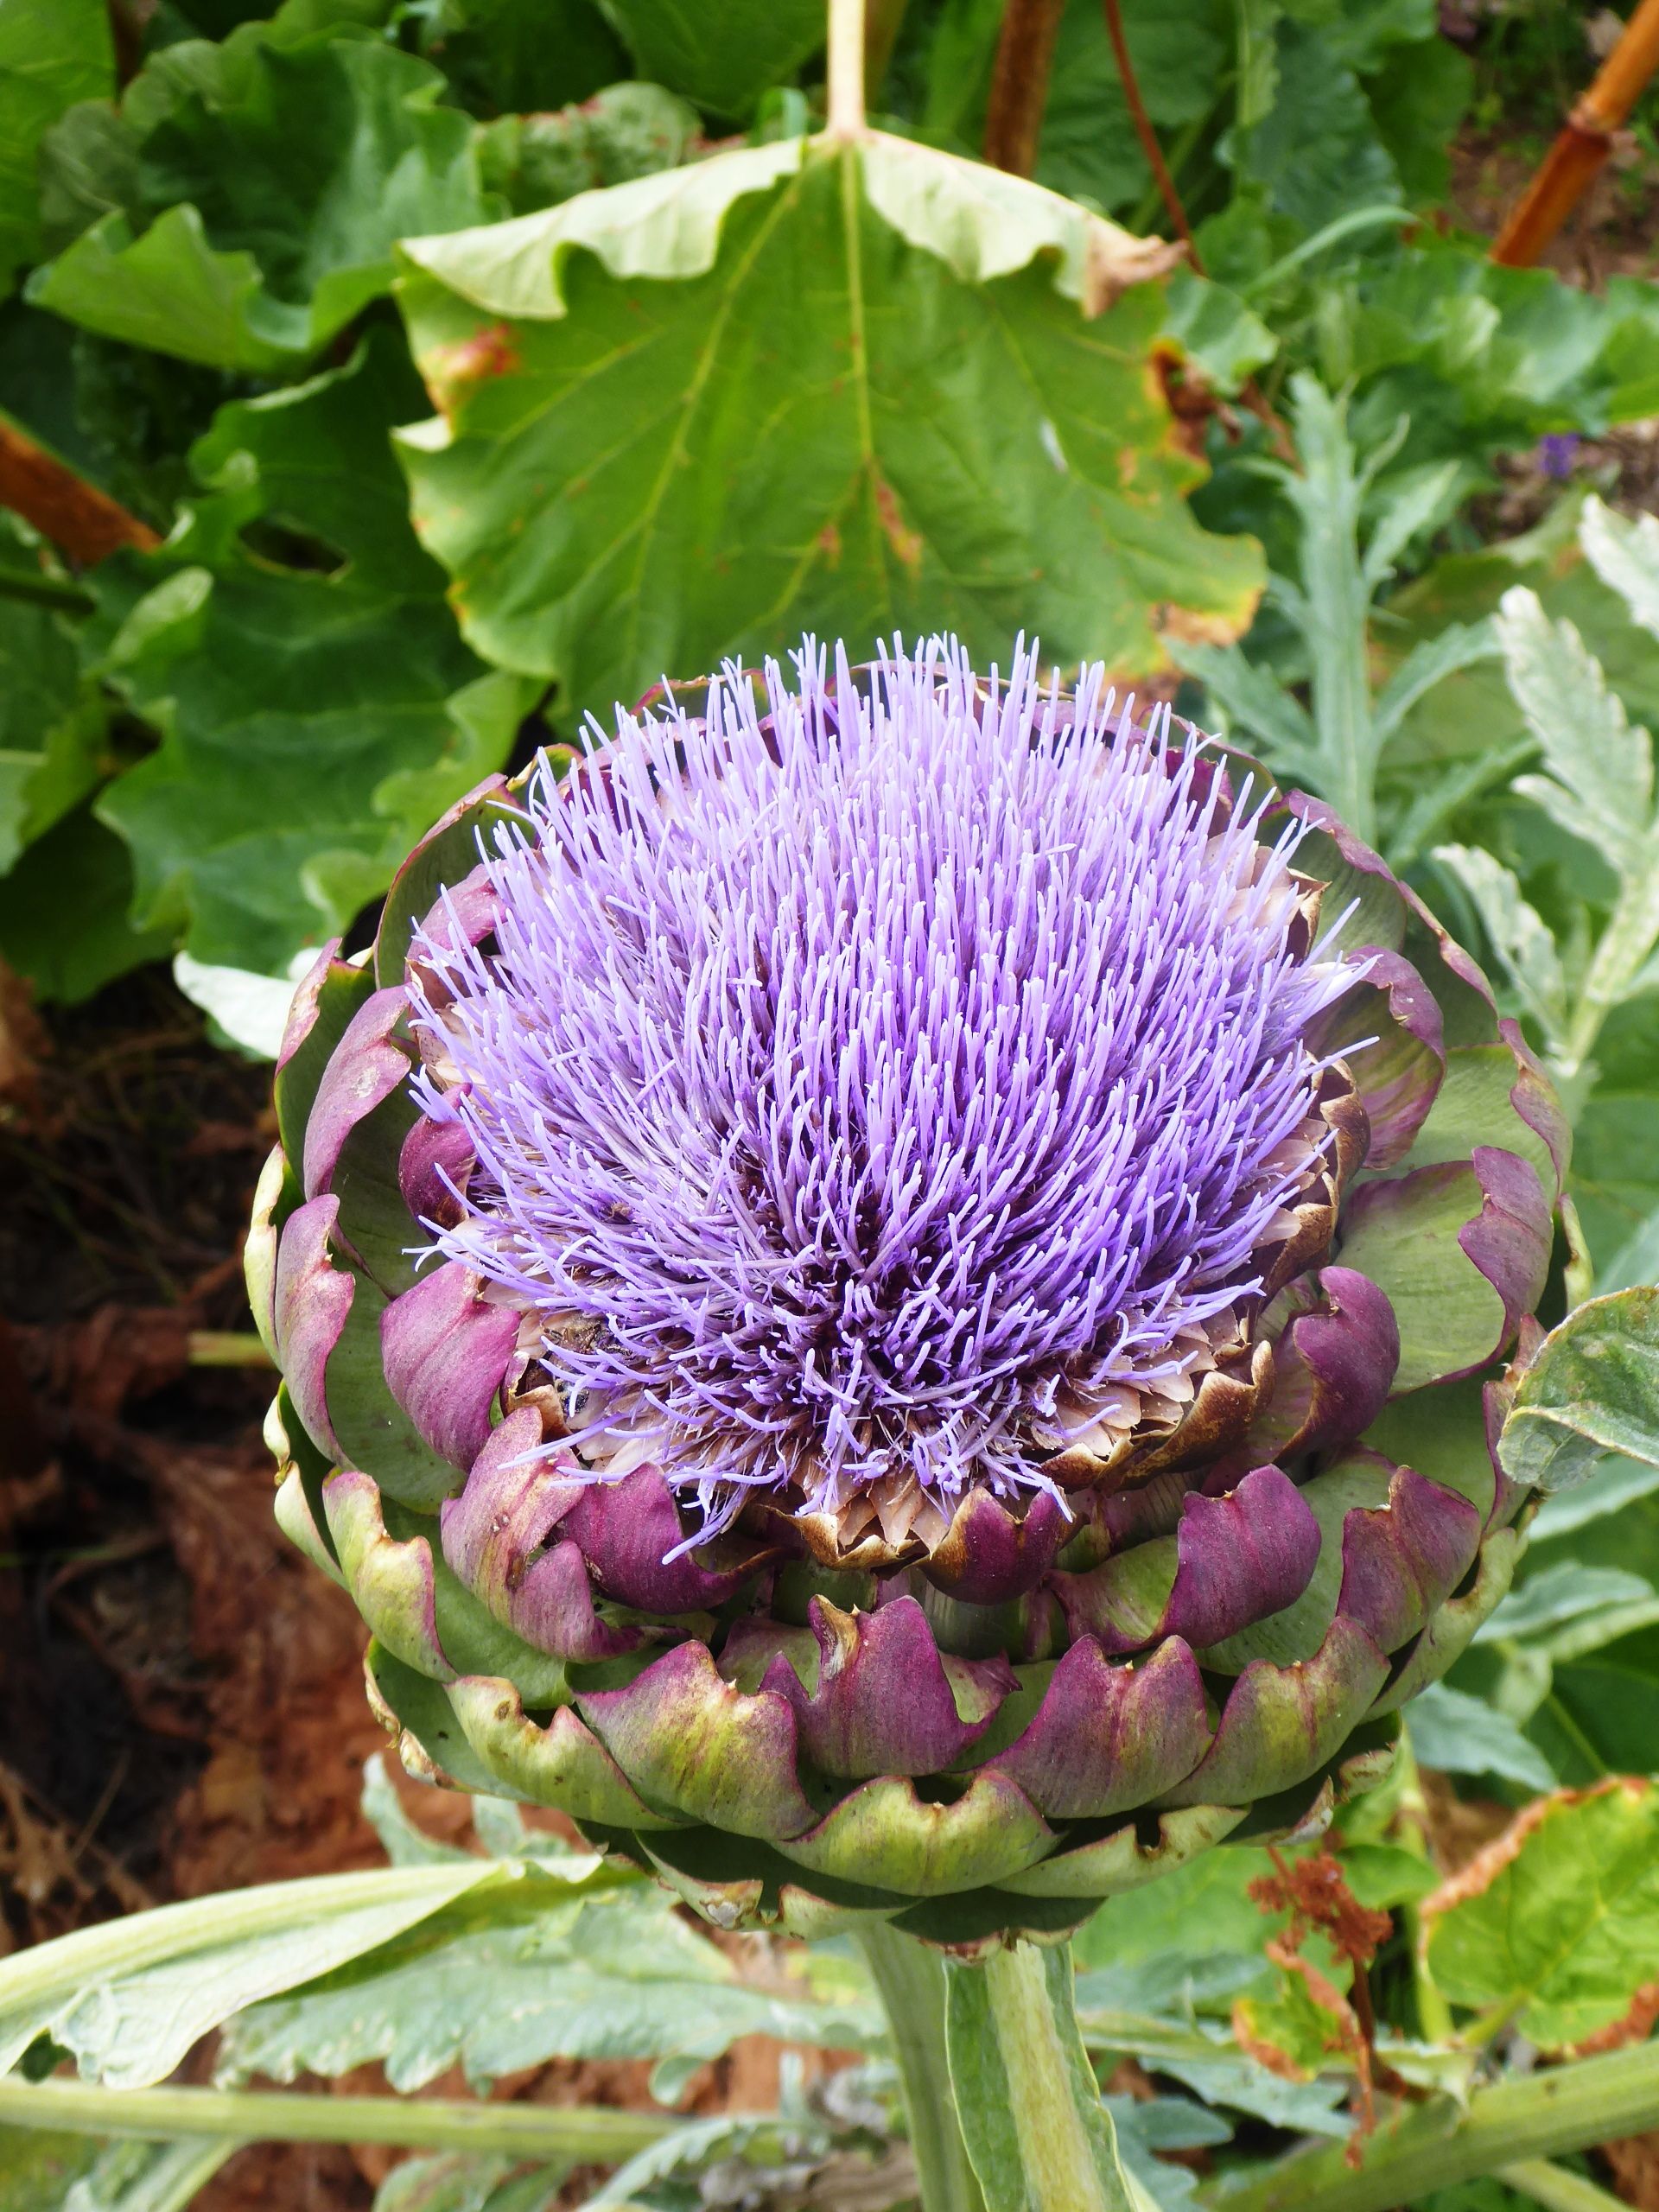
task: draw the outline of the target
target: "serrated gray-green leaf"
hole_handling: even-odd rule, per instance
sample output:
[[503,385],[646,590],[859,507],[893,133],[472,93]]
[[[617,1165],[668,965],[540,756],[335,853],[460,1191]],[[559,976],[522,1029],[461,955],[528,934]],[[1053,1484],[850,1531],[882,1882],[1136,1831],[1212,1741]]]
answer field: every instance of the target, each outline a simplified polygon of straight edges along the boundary
[[467,1865],[474,1854],[431,1837],[410,1819],[391,1780],[384,1756],[377,1752],[365,1762],[359,1808],[375,1831],[391,1866],[397,1867],[429,1865]]
[[645,2192],[677,2174],[740,2157],[756,2164],[779,2164],[790,2156],[822,2155],[830,2145],[829,2132],[819,2125],[800,2128],[778,2114],[720,2113],[711,2117],[689,2120],[615,2170],[583,2202],[582,2212],[597,2212],[601,2207],[632,2207],[652,2201]]
[[1302,704],[1268,671],[1253,664],[1240,648],[1174,640],[1169,648],[1177,665],[1205,684],[1211,706],[1225,717],[1230,729],[1256,747],[1274,770],[1288,777],[1305,776],[1316,763],[1313,727]]
[[668,1897],[632,1886],[616,1895],[541,1904],[527,1888],[518,1918],[505,1923],[494,1912],[473,1913],[467,1902],[342,1973],[247,2012],[227,2027],[221,2048],[220,2078],[239,2081],[257,2073],[285,2082],[307,2070],[334,2075],[372,2059],[383,2060],[394,2088],[413,2091],[458,2063],[475,2085],[553,2058],[717,2056],[743,2034],[852,2048],[879,2035],[880,2024],[870,2008],[779,1996],[745,1987],[717,1948],[680,1920]]
[[41,143],[50,126],[74,103],[108,93],[113,84],[113,61],[109,14],[104,0],[0,0],[0,297],[10,291],[16,271],[37,257],[41,245],[35,161]]
[[1553,1789],[1556,1778],[1547,1759],[1508,1716],[1468,1694],[1437,1682],[1421,1693],[1409,1707],[1408,1722],[1414,1751],[1423,1764],[1440,1771],[1473,1776],[1491,1775],[1537,1791]]
[[1377,495],[1380,508],[1368,540],[1361,572],[1364,583],[1374,591],[1393,575],[1395,563],[1414,537],[1448,519],[1465,472],[1460,461],[1450,461],[1401,470],[1389,479],[1387,491]]
[[1468,894],[1493,949],[1516,993],[1553,1044],[1564,1039],[1569,1020],[1567,988],[1560,955],[1549,927],[1526,899],[1514,874],[1485,849],[1455,846],[1436,847],[1433,857],[1452,875]]
[[437,105],[445,82],[435,69],[372,37],[325,35],[289,42],[264,38],[232,41],[191,79],[175,61],[156,86],[139,79],[123,104],[138,141],[140,205],[111,209],[30,281],[30,299],[100,334],[214,366],[270,374],[299,368],[391,283],[393,244],[400,236],[477,222],[486,213],[468,119]]
[[380,328],[347,363],[303,385],[222,409],[193,458],[211,485],[162,550],[115,557],[94,572],[99,612],[85,634],[95,666],[162,734],[160,748],[105,791],[98,811],[131,849],[140,920],[173,930],[197,959],[270,973],[307,944],[340,929],[385,885],[411,842],[444,807],[502,762],[536,689],[484,668],[462,642],[443,599],[443,575],[413,537],[387,429],[415,386],[394,330]]
[[[475,1854],[433,1837],[411,1820],[392,1781],[385,1758],[376,1752],[365,1764],[360,1807],[393,1866],[468,1863]],[[521,1807],[499,1799],[479,1797],[470,1800],[474,1832],[485,1857],[497,1861],[569,1860],[572,1847],[559,1836],[526,1825]],[[627,1879],[620,1862],[615,1871],[622,1882]]]
[[953,627],[984,660],[1002,659],[1022,627],[1060,664],[1096,655],[1125,674],[1166,664],[1165,633],[1230,638],[1249,619],[1262,575],[1254,543],[1200,532],[1181,496],[1197,479],[1147,369],[1164,313],[1156,288],[1135,283],[1164,256],[1025,181],[877,133],[849,146],[798,141],[751,147],[486,229],[411,243],[401,303],[439,416],[402,437],[422,538],[449,569],[464,632],[497,664],[556,680],[568,705],[607,716],[665,674],[704,671],[728,653],[775,652],[807,628],[868,652],[879,638]]
[[1618,1513],[1624,1507],[1659,1490],[1659,1467],[1616,1456],[1601,1463],[1586,1481],[1570,1491],[1554,1493],[1544,1500],[1530,1528],[1534,1545],[1569,1534],[1604,1516]]
[[552,2212],[569,2167],[543,2164],[527,2173],[514,2171],[519,2163],[512,2158],[472,2152],[456,2152],[410,2158],[393,2168],[375,2193],[373,2212]]
[[1510,690],[1541,747],[1551,779],[1523,779],[1516,785],[1548,809],[1571,832],[1605,853],[1623,874],[1637,862],[1652,807],[1653,779],[1652,742],[1646,729],[1630,724],[1624,708],[1571,622],[1550,622],[1533,591],[1516,586],[1503,594],[1495,623]]
[[[112,1925],[77,1931],[0,1961],[0,2071],[8,2070],[39,2034],[46,2033],[76,2056],[83,2075],[117,2088],[142,2087],[166,2078],[199,2037],[240,2009],[385,1942],[478,1885],[509,1897],[514,1872],[478,1860],[467,1866],[384,1870],[266,1885],[146,1911]],[[597,1860],[573,1861],[574,1876],[593,1875]]]
[[1143,2101],[1128,2094],[1106,2096],[1103,2102],[1113,2126],[1118,2155],[1126,2177],[1131,2177],[1148,2204],[1160,2212],[1185,2212],[1198,2202],[1198,2177],[1188,2166],[1156,2155],[1162,2151],[1176,2152],[1215,2146],[1230,2140],[1233,2128],[1217,2113],[1186,2099],[1162,2094]]
[[1582,1480],[1609,1453],[1659,1466],[1659,1288],[1637,1287],[1589,1300],[1548,1333],[1521,1376],[1499,1434],[1497,1456],[1513,1480],[1553,1491]]
[[1376,745],[1384,746],[1417,702],[1447,676],[1495,657],[1497,645],[1489,623],[1482,622],[1471,625],[1451,624],[1435,636],[1414,646],[1376,696],[1372,721]]
[[233,2141],[185,2139],[162,2143],[128,2141],[115,2143],[101,2153],[89,2171],[76,2179],[62,2199],[59,2212],[186,2212],[207,2182],[240,2146]]
[[1643,1577],[1626,1570],[1564,1560],[1529,1576],[1506,1597],[1476,1631],[1475,1643],[1493,1643],[1541,1634],[1608,1607],[1623,1606],[1654,1598],[1653,1586]]
[[1659,638],[1659,518],[1649,513],[1629,518],[1614,513],[1593,493],[1586,501],[1580,520],[1580,538],[1586,554],[1600,578],[1624,601],[1633,620],[1651,634]]
[[1340,2139],[1351,2133],[1351,2118],[1346,2108],[1347,2085],[1340,2077],[1323,2077],[1306,2083],[1286,2080],[1240,2054],[1207,2061],[1170,2060],[1160,2062],[1159,2070],[1184,2083],[1208,2102],[1262,2119],[1274,2126]]

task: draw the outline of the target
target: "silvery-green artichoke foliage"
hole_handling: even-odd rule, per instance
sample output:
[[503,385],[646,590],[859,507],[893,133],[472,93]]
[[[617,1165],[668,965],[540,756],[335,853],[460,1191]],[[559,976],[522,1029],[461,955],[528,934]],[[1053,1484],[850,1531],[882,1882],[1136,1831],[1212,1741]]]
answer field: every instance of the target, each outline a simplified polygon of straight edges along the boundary
[[1158,717],[1139,730],[1090,674],[1072,698],[1041,691],[1028,658],[986,683],[948,643],[856,672],[807,648],[794,668],[665,694],[575,766],[486,785],[437,825],[398,875],[366,963],[326,953],[299,993],[276,1082],[281,1130],[248,1247],[254,1304],[286,1380],[273,1417],[284,1526],[353,1595],[372,1630],[370,1684],[414,1769],[566,1810],[589,1836],[653,1868],[714,1918],[811,1932],[871,1915],[952,1945],[1065,1932],[1095,1905],[1226,1838],[1305,1827],[1381,1770],[1396,1708],[1445,1671],[1508,1586],[1523,1500],[1490,1456],[1505,1358],[1542,1289],[1567,1139],[1555,1098],[1472,963],[1329,810]]

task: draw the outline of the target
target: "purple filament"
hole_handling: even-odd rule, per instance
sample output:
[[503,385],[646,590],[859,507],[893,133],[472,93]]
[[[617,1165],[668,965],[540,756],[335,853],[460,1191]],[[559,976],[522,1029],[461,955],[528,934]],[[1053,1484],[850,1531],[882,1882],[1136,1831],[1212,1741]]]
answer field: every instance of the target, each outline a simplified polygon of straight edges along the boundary
[[1306,1128],[1324,1065],[1303,1040],[1312,1018],[1353,981],[1297,940],[1293,833],[1264,850],[1246,789],[1227,815],[1211,760],[1167,743],[1168,713],[1141,735],[1088,671],[1072,707],[1043,693],[1022,650],[1005,685],[979,686],[957,645],[884,658],[864,696],[809,642],[790,682],[768,663],[764,704],[734,668],[710,690],[706,721],[677,711],[620,721],[614,745],[561,785],[542,764],[523,829],[500,830],[485,862],[501,903],[494,942],[460,953],[416,939],[443,989],[414,1005],[432,1067],[416,1080],[424,1111],[463,1123],[478,1153],[462,1221],[434,1239],[544,1324],[540,1355],[566,1389],[581,1436],[656,1459],[720,1527],[757,1484],[821,1510],[884,1478],[909,1475],[946,1505],[976,1479],[1001,1493],[1046,1486],[1031,1433],[1063,1407],[1185,1372],[1194,1332],[1259,1287],[1259,1255],[1306,1163]]

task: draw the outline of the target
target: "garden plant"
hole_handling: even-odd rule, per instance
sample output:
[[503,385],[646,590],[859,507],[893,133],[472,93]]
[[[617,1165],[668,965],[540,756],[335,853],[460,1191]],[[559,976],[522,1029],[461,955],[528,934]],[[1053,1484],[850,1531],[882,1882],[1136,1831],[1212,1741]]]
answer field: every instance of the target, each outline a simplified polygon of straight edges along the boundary
[[[275,1128],[242,1252],[254,1328],[201,1351],[270,1371],[277,1522],[363,1619],[367,1695],[389,1738],[363,1789],[387,1865],[163,1904],[0,1958],[0,2203],[124,2212],[205,2204],[238,2146],[271,2141],[394,2146],[376,2212],[920,2204],[925,2212],[1504,2212],[1650,2204],[1659,2113],[1659,524],[1621,474],[1624,427],[1659,416],[1659,294],[1631,273],[1580,288],[1437,230],[1448,138],[1510,31],[1454,42],[1413,3],[724,0],[699,22],[656,0],[287,0],[281,8],[0,0],[0,255],[17,289],[0,307],[0,955],[42,1005],[82,1001],[163,957],[227,1051],[272,1060]],[[775,2106],[687,2111],[698,2072],[752,2036],[789,2047]],[[621,2104],[490,2093],[550,2061],[650,2060],[650,2095]],[[423,1826],[390,1767],[470,1801],[465,1840]],[[390,2094],[292,2086],[378,2063]],[[1488,526],[1522,453],[1529,513]]]

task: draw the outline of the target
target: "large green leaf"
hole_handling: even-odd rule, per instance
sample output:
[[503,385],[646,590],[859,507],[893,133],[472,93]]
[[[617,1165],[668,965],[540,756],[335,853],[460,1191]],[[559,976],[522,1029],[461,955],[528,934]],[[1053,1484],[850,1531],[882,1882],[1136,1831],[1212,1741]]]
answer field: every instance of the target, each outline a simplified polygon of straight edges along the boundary
[[455,95],[480,112],[542,113],[587,99],[626,73],[624,50],[594,0],[439,0],[423,10],[420,26],[424,50],[443,70]]
[[1548,1790],[1557,1778],[1549,1761],[1507,1715],[1469,1694],[1436,1682],[1421,1692],[1407,1710],[1407,1724],[1414,1748],[1423,1764],[1440,1771],[1473,1776],[1492,1776],[1518,1783],[1529,1790]]
[[36,156],[44,133],[72,104],[106,93],[112,86],[113,67],[109,17],[105,0],[0,0],[0,296],[9,290],[17,270],[36,258],[40,247]]
[[744,1986],[722,1952],[677,1916],[672,1898],[650,1887],[569,1901],[538,1894],[528,1886],[509,1917],[489,1895],[456,1906],[337,1974],[253,2007],[228,2026],[221,2049],[220,2078],[239,2082],[256,2073],[288,2082],[306,2070],[333,2076],[370,2060],[383,2060],[394,2088],[411,2092],[459,2063],[475,2087],[553,2057],[671,2059],[690,2067],[722,2054],[738,2037],[753,2033],[837,2048],[859,2047],[880,2036],[880,2018],[869,2005],[817,2003],[804,1983],[793,1997]]
[[1514,1695],[1528,1734],[1562,1781],[1576,1785],[1598,1782],[1611,1774],[1651,1770],[1659,1738],[1659,1608],[1636,1592],[1640,1582],[1659,1588],[1659,1469],[1609,1457],[1581,1484],[1548,1497],[1535,1520],[1516,1601],[1522,1610],[1562,1586],[1567,1576],[1599,1579],[1605,1593],[1600,1605],[1540,1631],[1517,1659],[1504,1650],[1504,1608],[1500,1608],[1453,1679],[1486,1695]]
[[1570,1783],[1580,1784],[1651,1767],[1659,1735],[1659,1630],[1649,1629],[1612,1640],[1582,1658],[1554,1661],[1548,1690],[1526,1725],[1529,1736],[1541,1747],[1556,1774]]
[[0,512],[0,876],[11,868],[24,848],[64,816],[100,779],[105,717],[99,695],[82,677],[70,625],[54,607],[12,595],[5,583],[14,575],[24,586],[39,573],[35,549],[9,514]]
[[1182,1950],[1199,1959],[1216,1954],[1248,1954],[1259,1950],[1265,1928],[1261,1907],[1248,1895],[1250,1883],[1274,1872],[1269,1853],[1244,1846],[1209,1851],[1141,1889],[1107,1901],[1073,1939],[1078,1968],[1126,1965]]
[[1586,1795],[1564,1794],[1530,1812],[1502,1842],[1424,1906],[1429,1926],[1426,1961],[1437,1986],[1454,2002],[1511,2025],[1547,2051],[1570,2048],[1620,2020],[1643,1985],[1659,1978],[1659,1789],[1650,1782],[1625,1779]]
[[123,841],[82,804],[28,847],[10,873],[0,878],[0,956],[12,969],[29,981],[39,998],[77,1002],[91,996],[113,979],[173,950],[171,931],[135,927],[130,918],[134,888],[130,856]]
[[1160,630],[1231,636],[1249,617],[1262,573],[1253,543],[1205,537],[1181,499],[1199,472],[1179,450],[1146,359],[1164,315],[1160,289],[1139,283],[1106,307],[1115,284],[1148,266],[1145,249],[1096,217],[1023,181],[876,133],[851,147],[798,141],[749,148],[496,227],[413,244],[404,299],[419,364],[442,414],[403,438],[423,538],[451,570],[463,629],[499,665],[557,679],[571,705],[607,715],[662,676],[702,672],[728,653],[777,651],[808,627],[868,652],[880,636],[954,627],[984,660],[1002,660],[1023,627],[1060,664],[1096,654],[1121,671],[1163,664]]
[[1497,1452],[1506,1471],[1517,1482],[1548,1491],[1571,1487],[1611,1453],[1659,1466],[1659,1288],[1639,1287],[1592,1299],[1578,1307],[1551,1332],[1522,1374],[1499,1436]]
[[718,116],[747,116],[763,91],[789,77],[823,43],[825,13],[823,0],[723,0],[718,8],[689,8],[683,0],[602,0],[606,12],[633,53],[638,75],[659,82]]
[[1431,17],[1428,29],[1411,43],[1392,47],[1382,57],[1381,67],[1363,83],[1377,134],[1396,171],[1408,204],[1421,208],[1445,200],[1451,174],[1451,153],[1474,85],[1474,67],[1470,58],[1439,33],[1438,23]]
[[302,365],[391,283],[391,246],[399,237],[476,223],[486,212],[467,118],[437,105],[444,81],[429,66],[373,38],[339,34],[277,42],[251,25],[196,66],[155,65],[125,95],[122,119],[132,147],[132,204],[113,208],[31,281],[29,297],[93,332],[213,365],[272,374]]
[[[1073,196],[1083,196],[1109,210],[1123,210],[1141,199],[1152,175],[1135,135],[1098,0],[1070,0],[1061,17],[1035,172],[1040,182]],[[1152,121],[1162,131],[1177,130],[1202,120],[1216,102],[1233,35],[1230,12],[1221,0],[1128,0],[1122,10],[1125,35],[1142,99]]]
[[340,927],[385,884],[411,842],[448,803],[501,763],[534,692],[512,679],[483,675],[443,603],[442,575],[413,537],[386,432],[413,385],[394,331],[380,329],[346,366],[300,386],[223,409],[192,458],[211,487],[162,552],[122,557],[96,572],[100,613],[88,634],[100,670],[163,734],[160,749],[107,790],[99,810],[132,849],[140,919],[181,933],[194,956],[211,963],[276,973],[302,945]]
[[1653,285],[1616,279],[1599,298],[1541,270],[1513,270],[1496,264],[1455,239],[1441,242],[1421,233],[1412,248],[1360,269],[1318,302],[1327,373],[1356,383],[1355,428],[1366,439],[1385,435],[1404,415],[1410,420],[1413,457],[1421,462],[1442,456],[1476,461],[1502,448],[1527,446],[1546,431],[1579,429],[1653,410],[1659,402],[1652,366],[1659,303]]
[[1398,200],[1402,188],[1393,162],[1376,134],[1374,119],[1357,77],[1323,29],[1294,21],[1287,13],[1274,33],[1277,94],[1268,113],[1247,133],[1242,133],[1235,153],[1241,169],[1264,188],[1271,207],[1312,232],[1354,208]]

